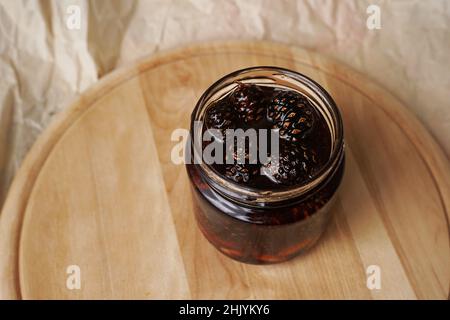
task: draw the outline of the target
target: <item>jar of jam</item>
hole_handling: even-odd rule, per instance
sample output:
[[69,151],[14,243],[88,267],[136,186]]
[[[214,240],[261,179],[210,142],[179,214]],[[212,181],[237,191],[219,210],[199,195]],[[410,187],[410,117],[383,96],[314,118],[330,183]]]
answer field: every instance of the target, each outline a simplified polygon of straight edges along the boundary
[[[186,168],[191,183],[196,221],[205,238],[222,253],[241,262],[257,264],[276,263],[290,259],[313,246],[325,230],[331,214],[331,206],[344,172],[344,148],[342,120],[338,108],[331,97],[320,85],[300,73],[276,67],[253,67],[234,72],[220,79],[208,88],[201,97],[192,113]],[[244,138],[239,142],[238,131]]]

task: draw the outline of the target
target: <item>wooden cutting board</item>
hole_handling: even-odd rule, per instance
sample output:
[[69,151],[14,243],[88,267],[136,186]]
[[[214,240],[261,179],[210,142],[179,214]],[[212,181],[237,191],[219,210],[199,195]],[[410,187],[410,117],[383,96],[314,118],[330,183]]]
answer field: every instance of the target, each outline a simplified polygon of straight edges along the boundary
[[[0,298],[46,299],[115,298],[316,298],[399,299],[448,298],[450,275],[449,216],[450,200],[450,171],[448,161],[430,135],[397,99],[362,75],[315,53],[271,43],[244,43],[228,42],[197,45],[154,56],[110,74],[85,93],[59,116],[38,140],[24,161],[9,192],[0,220]],[[347,147],[347,169],[334,211],[334,218],[321,242],[307,253],[287,263],[265,266],[246,265],[233,261],[217,252],[203,237],[195,225],[187,176],[183,165],[175,165],[170,160],[171,148],[177,143],[170,140],[174,128],[187,128],[191,111],[200,95],[213,81],[234,70],[255,65],[273,65],[293,69],[309,76],[324,86],[335,99],[343,114]],[[81,289],[67,289],[67,268],[72,265],[79,266]],[[382,289],[368,290],[366,270],[378,265]]]

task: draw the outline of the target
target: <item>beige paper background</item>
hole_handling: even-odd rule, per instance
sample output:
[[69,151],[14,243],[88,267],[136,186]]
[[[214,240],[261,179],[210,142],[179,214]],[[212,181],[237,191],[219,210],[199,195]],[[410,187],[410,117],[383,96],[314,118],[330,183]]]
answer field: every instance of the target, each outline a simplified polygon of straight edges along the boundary
[[[69,0],[59,1],[31,1],[0,0],[0,207],[3,202],[7,189],[25,154],[56,113],[60,111],[81,92],[115,68],[152,53],[199,41],[236,39],[269,40],[305,47],[332,57],[351,66],[375,80],[397,96],[417,115],[433,134],[450,157],[450,1],[443,0],[339,1],[212,0],[84,1]],[[366,9],[369,4],[378,4],[381,9],[381,30],[368,30]],[[67,28],[68,8],[72,4],[81,8],[81,27],[78,31]]]

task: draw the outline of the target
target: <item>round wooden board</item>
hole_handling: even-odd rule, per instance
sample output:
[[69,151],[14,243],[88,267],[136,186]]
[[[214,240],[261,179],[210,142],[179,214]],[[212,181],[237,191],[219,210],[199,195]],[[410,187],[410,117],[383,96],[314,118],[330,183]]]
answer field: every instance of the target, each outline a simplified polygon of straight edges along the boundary
[[[84,94],[58,117],[40,138],[26,158],[14,181],[3,209],[0,222],[0,298],[48,299],[123,298],[256,298],[260,299],[295,298],[419,299],[428,298],[446,299],[449,293],[450,275],[450,253],[448,216],[450,204],[450,171],[448,161],[429,134],[398,100],[360,74],[314,53],[272,43],[251,43],[227,42],[197,45],[151,57],[132,66],[113,72]],[[175,165],[170,160],[172,131],[177,128],[187,128],[191,111],[200,95],[213,81],[234,70],[255,65],[274,65],[296,70],[309,76],[324,86],[335,99],[343,114],[347,147],[347,169],[334,210],[334,218],[320,243],[307,253],[286,263],[264,266],[241,264],[221,255],[204,239],[195,225],[187,176],[183,165]],[[81,272],[81,290],[69,290],[66,286],[69,265],[79,265]],[[380,267],[381,289],[368,290],[366,269],[373,264]]]

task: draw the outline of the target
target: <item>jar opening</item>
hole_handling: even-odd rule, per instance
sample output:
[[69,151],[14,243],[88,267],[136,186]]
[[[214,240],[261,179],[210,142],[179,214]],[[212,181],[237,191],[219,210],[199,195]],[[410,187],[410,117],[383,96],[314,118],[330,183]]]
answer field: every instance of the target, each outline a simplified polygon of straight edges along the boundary
[[257,188],[231,181],[222,176],[208,164],[204,162],[197,164],[206,182],[215,190],[224,196],[233,200],[250,204],[255,203],[269,203],[282,201],[297,197],[310,191],[326,180],[328,176],[334,172],[342,158],[343,148],[343,130],[342,119],[335,103],[331,97],[318,83],[299,73],[278,67],[264,66],[248,68],[236,71],[221,78],[208,88],[199,100],[192,114],[190,132],[192,139],[191,147],[195,153],[202,154],[202,145],[194,141],[202,141],[203,133],[203,128],[194,125],[195,121],[205,122],[205,113],[212,104],[222,99],[232,92],[240,83],[278,88],[296,92],[307,98],[324,120],[329,131],[330,137],[330,147],[328,160],[315,172],[310,180],[306,183],[272,189]]

